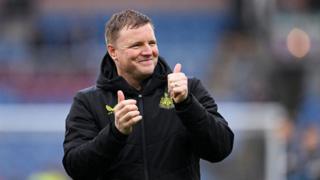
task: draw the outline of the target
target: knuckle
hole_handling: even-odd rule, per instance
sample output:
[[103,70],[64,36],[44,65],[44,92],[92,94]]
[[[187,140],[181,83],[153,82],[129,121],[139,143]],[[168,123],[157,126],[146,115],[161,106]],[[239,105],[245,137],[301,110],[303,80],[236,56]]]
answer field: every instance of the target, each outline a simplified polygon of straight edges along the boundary
[[131,119],[132,118],[136,116],[137,114],[137,112],[135,111],[131,111],[130,114]]
[[128,118],[132,118],[133,116],[133,112],[131,111],[132,112],[128,112],[127,116]]
[[116,120],[120,119],[119,118],[119,113],[117,111],[114,115]]
[[126,105],[124,108],[125,113],[126,112],[130,111],[130,106]]
[[130,110],[136,110],[137,108],[137,106],[135,105],[131,105]]

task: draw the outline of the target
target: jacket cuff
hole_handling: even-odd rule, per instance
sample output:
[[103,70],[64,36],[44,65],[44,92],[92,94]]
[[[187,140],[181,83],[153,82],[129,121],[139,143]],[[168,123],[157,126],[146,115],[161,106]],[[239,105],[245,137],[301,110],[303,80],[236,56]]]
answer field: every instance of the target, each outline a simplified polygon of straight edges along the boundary
[[190,104],[192,100],[192,95],[189,93],[186,99],[181,102],[177,103],[176,103],[173,101],[176,108],[176,110],[182,110],[188,107]]
[[116,139],[120,141],[123,141],[127,139],[128,135],[126,135],[120,132],[115,126],[114,122],[113,121],[111,124],[111,132]]
[[121,149],[123,148],[126,143],[127,136],[120,133],[121,132],[115,131],[117,130],[115,126],[114,126],[112,122],[110,125],[105,127],[102,131],[101,130],[98,136],[97,135],[94,141],[95,146],[93,150],[92,148],[92,151],[95,151],[102,156],[108,157],[111,155],[113,156],[118,154]]
[[192,94],[189,94],[187,98],[188,99],[186,99],[180,103],[175,104],[175,108],[178,115],[182,121],[185,125],[190,126],[199,125],[206,115],[206,111],[204,108]]

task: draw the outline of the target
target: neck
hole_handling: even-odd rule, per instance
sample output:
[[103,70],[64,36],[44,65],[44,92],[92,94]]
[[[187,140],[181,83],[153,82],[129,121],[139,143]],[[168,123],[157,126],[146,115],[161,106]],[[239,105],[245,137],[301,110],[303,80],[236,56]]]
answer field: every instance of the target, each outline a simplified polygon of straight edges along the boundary
[[142,80],[138,80],[135,78],[131,76],[120,75],[128,82],[128,84],[137,90],[141,90],[141,84]]
[[139,81],[128,81],[127,79],[128,84],[137,90],[141,90],[141,85]]

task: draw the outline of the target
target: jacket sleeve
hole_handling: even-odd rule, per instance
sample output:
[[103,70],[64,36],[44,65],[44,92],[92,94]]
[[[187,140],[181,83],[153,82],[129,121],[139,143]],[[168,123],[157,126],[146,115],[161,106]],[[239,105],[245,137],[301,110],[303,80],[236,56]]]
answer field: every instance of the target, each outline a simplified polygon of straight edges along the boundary
[[63,164],[66,171],[73,179],[96,179],[102,171],[107,169],[112,163],[117,155],[125,144],[127,136],[120,133],[115,127],[113,123],[111,123],[99,131],[96,125],[92,109],[90,109],[89,102],[84,94],[84,93],[79,92],[75,97],[69,113],[66,119],[66,128],[64,144],[64,151]]
[[175,108],[178,115],[183,123],[187,129],[190,135],[195,153],[197,153],[200,158],[213,162],[217,162],[222,160],[228,156],[231,153],[233,146],[234,135],[232,131],[228,126],[227,121],[218,113],[217,109],[217,105],[214,100],[205,89],[199,80],[195,79],[191,79],[189,82],[189,93],[187,99],[179,104],[175,104]]

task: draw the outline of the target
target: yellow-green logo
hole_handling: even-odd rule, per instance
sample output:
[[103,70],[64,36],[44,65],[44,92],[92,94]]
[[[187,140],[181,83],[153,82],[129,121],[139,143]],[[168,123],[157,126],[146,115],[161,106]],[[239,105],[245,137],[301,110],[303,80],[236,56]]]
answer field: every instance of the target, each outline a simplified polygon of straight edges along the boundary
[[169,93],[165,92],[163,97],[161,97],[159,105],[161,108],[169,109],[174,108],[174,104],[172,98],[167,94]]
[[110,107],[112,106],[106,105],[105,107],[108,112],[108,116],[109,115],[114,113],[114,108]]

